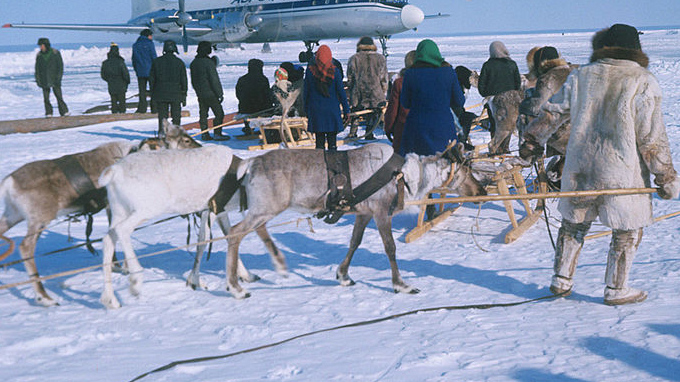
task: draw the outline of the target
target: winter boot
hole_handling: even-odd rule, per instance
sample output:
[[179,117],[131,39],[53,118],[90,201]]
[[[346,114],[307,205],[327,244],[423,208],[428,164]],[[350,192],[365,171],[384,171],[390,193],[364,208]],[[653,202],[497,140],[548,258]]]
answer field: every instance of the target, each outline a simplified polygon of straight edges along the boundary
[[221,126],[220,128],[216,128],[214,131],[214,139],[218,141],[226,141],[232,138],[228,135],[224,135],[222,131],[222,130]]
[[201,140],[204,141],[210,141],[214,139],[210,136],[209,132],[206,131],[201,134]]
[[563,219],[562,224],[559,230],[556,246],[554,264],[554,273],[550,288],[551,293],[567,296],[571,294],[571,290],[573,286],[573,278],[578,259],[584,240],[585,236],[590,228],[591,222],[579,223],[581,224],[573,223]]
[[642,236],[642,229],[637,230],[614,230],[613,233],[607,260],[607,265],[605,277],[606,287],[604,293],[604,303],[607,305],[620,305],[640,302],[646,299],[648,293],[627,286],[629,272],[631,268],[636,251]]

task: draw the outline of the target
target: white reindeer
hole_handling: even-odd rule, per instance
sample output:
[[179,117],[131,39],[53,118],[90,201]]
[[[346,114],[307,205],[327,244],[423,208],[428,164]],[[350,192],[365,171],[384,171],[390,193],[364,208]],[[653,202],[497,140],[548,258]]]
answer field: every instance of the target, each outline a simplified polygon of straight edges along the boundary
[[[209,201],[218,189],[221,179],[226,175],[232,160],[232,152],[227,146],[211,145],[194,150],[147,152],[130,155],[104,171],[98,182],[107,189],[111,212],[110,232],[103,238],[104,288],[100,301],[108,308],[119,308],[120,304],[113,291],[111,283],[111,264],[117,240],[121,243],[129,273],[130,289],[133,295],[139,294],[143,282],[141,265],[136,257],[130,237],[134,229],[144,221],[163,214],[185,214],[201,212],[201,233],[198,241],[203,241],[207,231]],[[286,269],[285,260],[274,244],[264,226],[257,230],[268,249],[278,270],[285,275]],[[229,230],[228,211],[237,209],[239,196],[235,195],[232,200],[217,217],[220,226],[225,233]],[[249,273],[241,262],[237,273],[247,281],[255,281],[257,277]],[[190,273],[187,283],[194,288],[199,287],[198,271]],[[197,263],[200,263],[204,245],[197,249]]]
[[[40,281],[34,257],[37,240],[42,232],[57,216],[82,212],[89,207],[82,192],[89,194],[100,187],[98,179],[102,171],[132,151],[143,151],[164,148],[189,148],[201,146],[179,127],[167,124],[168,135],[162,140],[154,138],[137,143],[129,141],[120,141],[107,143],[89,151],[64,156],[56,159],[35,161],[22,166],[3,179],[0,185],[0,197],[4,202],[5,207],[0,222],[0,236],[21,221],[27,220],[27,232],[19,247],[20,254],[29,277],[36,280],[33,284],[37,303],[44,306],[58,305],[47,293]],[[78,191],[58,164],[74,160],[78,162],[95,188],[88,191],[81,186]],[[99,208],[105,207],[105,199],[99,202]]]
[[[298,211],[317,212],[323,210],[328,190],[328,180],[323,150],[276,150],[244,161],[238,168],[238,177],[244,176],[243,183],[246,190],[248,205],[247,214],[241,222],[232,227],[228,240],[227,275],[227,289],[237,298],[249,297],[249,293],[238,284],[237,267],[239,260],[239,245],[244,236],[252,230],[261,227],[284,210],[291,209]],[[362,239],[364,231],[371,219],[375,219],[391,268],[394,292],[417,293],[417,289],[406,284],[400,276],[395,257],[396,248],[392,234],[390,211],[397,197],[397,181],[393,179],[369,197],[355,205],[352,212],[356,214],[353,232],[346,257],[339,266],[336,275],[341,285],[347,286],[355,284],[348,274],[350,262]],[[402,168],[410,199],[421,198],[433,188],[441,185],[451,175],[453,158],[461,158],[460,151],[454,156],[447,150],[446,155],[423,157],[409,154]],[[365,181],[393,156],[393,148],[385,144],[370,144],[361,148],[348,151],[350,178],[354,188]],[[486,194],[483,188],[472,176],[469,166],[458,164],[453,175],[452,187],[462,195],[473,195]],[[461,150],[457,147],[452,150]]]

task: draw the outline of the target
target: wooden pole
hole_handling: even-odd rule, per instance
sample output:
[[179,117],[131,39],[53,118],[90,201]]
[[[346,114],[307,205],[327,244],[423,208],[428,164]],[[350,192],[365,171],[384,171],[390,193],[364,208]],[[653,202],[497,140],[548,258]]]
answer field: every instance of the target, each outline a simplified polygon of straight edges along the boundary
[[[611,230],[607,231],[600,232],[585,236],[585,240],[588,240],[606,236],[610,235],[613,232]],[[676,212],[664,215],[654,218],[653,222],[656,223],[663,220],[680,215],[680,211],[676,211]]]
[[474,203],[493,201],[520,200],[546,199],[572,197],[602,196],[604,195],[613,196],[657,193],[657,188],[629,188],[627,189],[613,189],[597,190],[575,191],[553,192],[522,194],[498,195],[469,196],[432,199],[425,199],[410,201],[406,201],[404,205],[440,204],[438,203],[455,203],[476,202]]

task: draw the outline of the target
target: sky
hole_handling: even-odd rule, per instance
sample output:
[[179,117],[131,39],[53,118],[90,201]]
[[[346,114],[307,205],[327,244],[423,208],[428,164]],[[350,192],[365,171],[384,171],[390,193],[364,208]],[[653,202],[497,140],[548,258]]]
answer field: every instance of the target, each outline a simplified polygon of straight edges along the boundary
[[[589,29],[599,29],[618,22],[630,24],[639,27],[680,25],[680,0],[572,0],[568,1],[534,0],[412,0],[411,4],[421,7],[426,14],[446,13],[452,15],[446,18],[426,20],[418,29],[418,34],[426,35],[558,30]],[[0,0],[0,23],[39,22],[64,23],[125,23],[130,17],[130,0],[27,0],[23,1]],[[132,42],[137,36],[130,34],[67,31],[6,29],[0,29],[0,45],[19,45],[34,44],[40,36],[49,36],[54,43],[105,42],[114,40],[119,43]]]

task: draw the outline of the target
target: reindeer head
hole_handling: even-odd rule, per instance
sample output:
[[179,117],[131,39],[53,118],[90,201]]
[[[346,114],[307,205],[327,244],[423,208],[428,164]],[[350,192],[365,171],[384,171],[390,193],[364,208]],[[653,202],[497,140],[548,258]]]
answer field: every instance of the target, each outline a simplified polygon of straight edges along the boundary
[[445,151],[440,155],[452,165],[454,173],[452,176],[449,172],[450,183],[447,187],[457,191],[462,196],[469,196],[486,195],[486,191],[482,185],[473,175],[471,165],[471,160],[465,156],[463,144],[459,142],[455,144],[449,145]]
[[165,143],[167,148],[172,149],[185,149],[202,147],[202,145],[195,140],[183,129],[179,126],[172,124],[166,120],[164,120],[164,130],[167,132],[163,140]]

